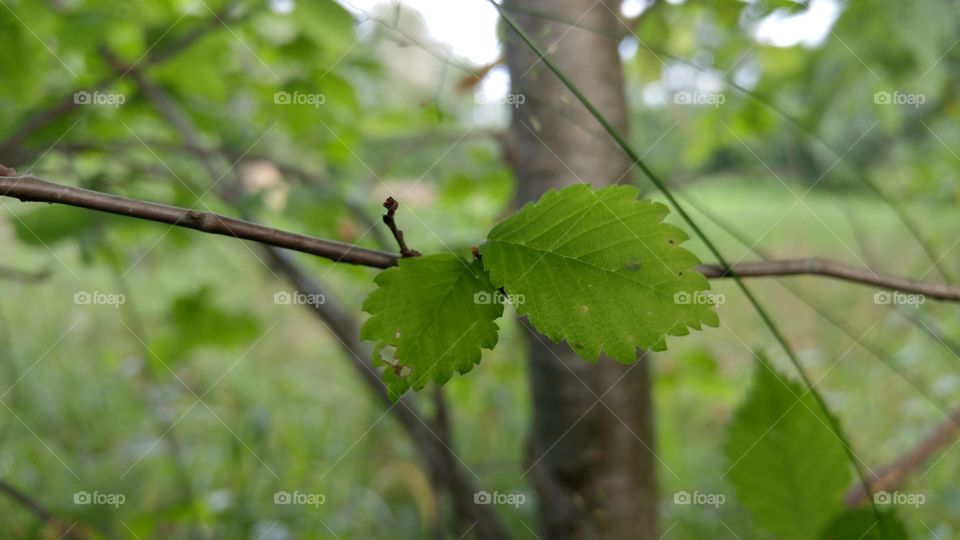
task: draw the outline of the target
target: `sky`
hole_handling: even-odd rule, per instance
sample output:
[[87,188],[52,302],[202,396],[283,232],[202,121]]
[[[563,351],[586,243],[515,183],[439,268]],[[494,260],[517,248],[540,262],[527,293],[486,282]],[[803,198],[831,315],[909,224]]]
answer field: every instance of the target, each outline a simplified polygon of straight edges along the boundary
[[[500,55],[499,45],[496,35],[497,13],[487,0],[402,0],[401,3],[419,11],[423,17],[431,37],[437,42],[450,45],[454,55],[463,58],[476,65],[482,65],[495,61]],[[355,12],[359,10],[369,12],[377,5],[392,5],[396,0],[340,0],[340,3]]]

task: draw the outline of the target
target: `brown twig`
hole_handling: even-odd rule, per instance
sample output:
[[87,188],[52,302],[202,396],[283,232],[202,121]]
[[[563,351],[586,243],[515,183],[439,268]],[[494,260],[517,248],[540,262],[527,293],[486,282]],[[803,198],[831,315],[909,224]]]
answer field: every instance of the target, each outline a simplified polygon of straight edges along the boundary
[[[62,204],[141,219],[160,222],[213,234],[238,238],[324,257],[333,261],[377,268],[394,267],[400,257],[394,254],[285,231],[209,212],[193,210],[118,196],[49,182],[30,175],[24,176],[0,177],[0,196],[13,197],[25,202],[42,202]],[[737,263],[728,269],[714,263],[699,265],[696,269],[706,277],[716,279],[736,276],[747,278],[807,275],[819,275],[906,293],[922,295],[928,298],[946,301],[960,301],[960,288],[947,285],[923,282],[906,278],[881,275],[834,261],[817,258]],[[401,248],[401,256],[413,256],[419,253],[406,247],[400,233],[399,241]],[[384,220],[389,225],[390,207]]]
[[399,202],[392,197],[388,197],[382,206],[387,209],[387,213],[383,217],[383,222],[387,225],[394,237],[400,249],[401,257],[413,257],[423,255],[418,251],[409,249],[404,239],[404,233],[397,225],[395,219],[395,214],[399,206]]
[[293,233],[209,212],[188,209],[121,197],[85,189],[51,183],[32,176],[16,176],[12,177],[0,177],[0,196],[13,197],[25,202],[43,202],[64,204],[119,215],[154,221],[214,234],[245,239],[324,257],[335,261],[378,268],[387,268],[396,264],[396,256],[389,253],[366,249],[343,243]]
[[809,258],[738,263],[727,269],[717,264],[700,265],[697,270],[708,278],[726,278],[735,275],[742,277],[764,277],[810,275],[819,275],[896,291],[922,295],[934,299],[949,301],[960,301],[960,289],[949,285],[923,282],[906,278],[876,274],[869,270],[851,267],[835,261],[815,257]]

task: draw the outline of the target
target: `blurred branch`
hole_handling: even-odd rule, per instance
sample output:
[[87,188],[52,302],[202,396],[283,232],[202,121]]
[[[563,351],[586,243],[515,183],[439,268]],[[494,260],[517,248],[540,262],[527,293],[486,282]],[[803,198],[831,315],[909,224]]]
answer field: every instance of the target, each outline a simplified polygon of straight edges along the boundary
[[404,396],[396,403],[391,403],[381,379],[368,359],[372,357],[372,349],[359,339],[359,327],[355,319],[332,302],[318,281],[308,274],[286,253],[272,246],[265,246],[271,265],[287,279],[300,293],[308,295],[323,295],[328,300],[322,304],[304,304],[305,308],[310,309],[337,339],[356,371],[379,400],[396,418],[405,430],[427,465],[433,481],[445,485],[450,492],[456,515],[461,523],[461,534],[465,534],[471,527],[477,538],[490,539],[509,538],[490,506],[473,504],[477,488],[445,440],[448,435],[449,428],[445,406],[438,403],[438,424],[433,427],[425,421],[409,395]]
[[[198,211],[135,199],[49,182],[31,175],[22,176],[0,177],[0,196],[16,198],[25,202],[42,202],[62,204],[177,226],[217,235],[228,236],[315,255],[334,261],[377,268],[388,268],[397,264],[398,255],[286,231],[205,211]],[[960,288],[942,284],[930,283],[899,277],[881,275],[834,261],[819,258],[737,263],[727,268],[718,264],[701,264],[695,269],[710,279],[731,278],[735,276],[746,278],[805,275],[824,276],[947,301],[960,301]]]
[[54,521],[53,515],[43,506],[26,494],[4,480],[0,479],[0,492],[5,493],[16,502],[29,510],[40,520],[46,522]]
[[[62,96],[51,105],[34,113],[24,120],[16,130],[0,143],[0,155],[10,162],[16,162],[15,156],[22,150],[21,146],[27,137],[74,111],[79,105],[75,99],[75,94],[80,91],[99,91],[107,88],[124,77],[135,66],[128,66],[123,70],[114,72],[91,85],[76,89]],[[247,13],[242,10],[236,9],[241,2],[231,2],[191,30],[178,37],[172,39],[163,46],[159,46],[149,51],[135,64],[144,67],[152,66],[162,63],[183,51],[218,27],[225,26],[227,22],[235,22]]]
[[[871,481],[871,492],[896,490],[904,483],[909,475],[927,462],[931,457],[940,452],[949,445],[955,445],[960,432],[960,409],[955,409],[946,420],[942,421],[937,428],[915,446],[887,465],[879,468]],[[936,326],[932,327],[919,316],[902,309],[896,311],[921,328],[931,337],[936,340],[955,356],[960,355],[960,345],[947,336]],[[854,485],[846,491],[845,502],[848,507],[858,507],[867,501],[861,485]]]
[[[931,433],[912,448],[886,466],[879,468],[870,480],[871,492],[888,491],[895,490],[901,486],[910,474],[918,469],[934,455],[952,443],[960,433],[960,410],[956,410],[950,418],[944,421]],[[848,508],[859,507],[868,501],[861,485],[855,485],[848,490],[845,496],[845,503]]]
[[33,272],[25,271],[13,268],[2,266],[0,266],[0,279],[11,280],[26,283],[36,283],[45,280],[51,276],[51,273],[49,269],[45,269]]
[[0,492],[5,494],[14,501],[32,513],[37,519],[46,524],[56,528],[57,537],[61,539],[66,539],[81,540],[87,538],[87,536],[82,529],[75,529],[78,523],[74,521],[73,525],[68,526],[57,518],[41,504],[31,497],[5,480],[0,479]]

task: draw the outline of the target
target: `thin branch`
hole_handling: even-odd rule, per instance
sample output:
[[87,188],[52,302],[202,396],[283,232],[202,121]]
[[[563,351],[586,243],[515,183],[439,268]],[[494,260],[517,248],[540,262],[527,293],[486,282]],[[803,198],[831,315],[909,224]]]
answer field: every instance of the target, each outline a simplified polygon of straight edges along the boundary
[[[333,261],[376,268],[388,268],[397,265],[398,255],[325,239],[307,236],[209,212],[193,210],[118,196],[85,189],[57,184],[29,175],[25,176],[0,177],[0,196],[16,198],[25,202],[42,202],[64,204],[118,215],[159,222],[213,234],[248,240],[323,257]],[[697,270],[705,276],[714,279],[738,277],[747,278],[807,275],[824,276],[945,301],[960,302],[960,288],[942,284],[929,283],[900,277],[877,275],[870,271],[851,267],[835,261],[817,258],[737,263],[727,269],[718,264],[698,265]]]
[[363,248],[343,243],[288,232],[241,220],[203,211],[192,210],[117,196],[80,188],[56,184],[28,175],[29,176],[0,177],[0,196],[13,197],[25,202],[43,202],[64,204],[119,215],[154,221],[214,234],[249,240],[324,257],[334,261],[378,268],[385,268],[396,265],[397,255]]
[[735,274],[741,277],[766,277],[808,275],[819,275],[862,284],[875,286],[880,288],[914,294],[945,301],[960,301],[960,289],[949,285],[923,282],[906,278],[876,274],[869,270],[851,267],[835,261],[815,257],[810,258],[749,262],[734,264],[730,270],[725,270],[721,265],[715,264],[700,265],[697,270],[709,278],[728,278]]

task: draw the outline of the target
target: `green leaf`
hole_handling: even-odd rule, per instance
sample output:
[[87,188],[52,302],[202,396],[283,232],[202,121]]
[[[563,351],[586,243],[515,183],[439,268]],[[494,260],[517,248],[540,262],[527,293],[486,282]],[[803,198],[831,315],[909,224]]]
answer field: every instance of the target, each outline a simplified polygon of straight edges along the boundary
[[19,240],[28,245],[39,246],[52,246],[62,241],[77,237],[92,227],[95,222],[94,214],[86,209],[57,205],[52,205],[35,209],[12,218],[15,232]]
[[585,184],[546,193],[538,202],[526,206],[517,213],[494,227],[481,251],[484,265],[493,283],[524,301],[517,303],[517,312],[528,317],[535,328],[555,341],[567,340],[582,357],[595,361],[602,351],[624,363],[637,360],[637,347],[666,350],[665,335],[685,336],[690,328],[700,329],[702,324],[717,326],[719,321],[710,299],[700,292],[710,289],[707,280],[693,269],[699,262],[696,256],[678,245],[689,237],[680,229],[661,222],[669,210],[662,204],[637,199],[638,191],[630,186],[613,186],[595,191]]
[[165,361],[176,360],[194,349],[202,347],[225,347],[247,346],[261,334],[261,326],[259,320],[252,314],[240,311],[230,311],[218,304],[213,291],[209,286],[203,286],[195,291],[175,299],[170,308],[168,317],[172,325],[173,332],[161,339],[155,347],[161,357]]
[[498,339],[498,328],[495,321],[503,312],[503,304],[491,300],[499,296],[479,261],[467,261],[451,253],[400,259],[399,266],[380,273],[375,280],[379,288],[371,293],[364,304],[364,310],[373,315],[363,326],[361,333],[363,339],[377,341],[373,358],[376,365],[385,365],[384,378],[392,398],[396,399],[410,388],[421,389],[429,379],[441,385],[449,380],[455,371],[464,374],[481,360],[481,348],[493,349]]
[[847,511],[838,517],[831,523],[822,536],[822,540],[905,540],[909,538],[905,528],[892,512],[881,512],[879,521],[870,508]]
[[338,53],[348,50],[355,41],[353,28],[354,22],[353,16],[342,6],[333,0],[316,0],[307,2],[298,2],[294,14],[304,33],[319,44],[329,48]]
[[850,480],[850,472],[845,451],[811,393],[805,391],[802,386],[777,374],[766,360],[761,358],[755,370],[753,384],[748,396],[735,412],[728,430],[725,452],[729,465],[728,476],[741,503],[749,510],[757,524],[783,540],[817,538],[831,518],[842,510],[842,495]]

